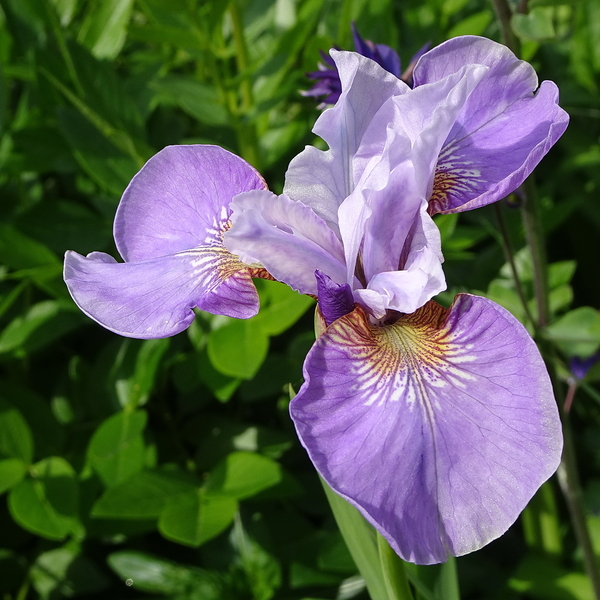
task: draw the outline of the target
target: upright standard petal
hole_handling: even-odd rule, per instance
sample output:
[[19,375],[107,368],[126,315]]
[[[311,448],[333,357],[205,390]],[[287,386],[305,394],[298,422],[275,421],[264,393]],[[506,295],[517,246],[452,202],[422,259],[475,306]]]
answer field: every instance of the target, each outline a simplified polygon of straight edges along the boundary
[[538,88],[537,76],[531,65],[518,59],[508,48],[490,40],[474,36],[462,36],[448,41],[430,50],[419,60],[414,72],[415,88],[440,80],[460,70],[466,64],[486,65],[488,71],[465,104],[445,142],[438,161],[430,204],[430,213],[450,213],[473,209],[498,200],[516,189],[525,179],[566,129],[569,115],[558,106],[558,90],[554,83],[546,81]]
[[435,563],[476,550],[507,531],[540,485],[557,469],[562,447],[558,414],[547,372],[535,345],[524,328],[510,313],[487,299],[462,294],[448,311],[431,301],[412,315],[403,315],[395,324],[381,327],[371,325],[361,307],[333,322],[316,342],[306,359],[304,370],[305,383],[289,408],[300,438],[317,469],[332,488],[358,508],[385,537],[403,559],[422,564]]
[[116,244],[126,262],[121,264],[103,253],[93,253],[87,257],[69,251],[65,258],[64,279],[75,302],[87,314],[108,329],[125,336],[141,338],[165,337],[179,332],[191,323],[195,307],[212,313],[241,318],[251,317],[258,312],[259,300],[251,276],[270,277],[261,266],[242,263],[223,246],[223,234],[229,226],[230,202],[240,192],[265,188],[266,184],[254,169],[240,158],[220,148],[212,146],[175,146],[166,148],[150,159],[126,189],[118,209],[114,227]]
[[373,61],[355,53],[331,50],[332,55],[339,71],[342,84],[342,92],[335,106],[325,111],[318,119],[313,129],[314,133],[326,141],[329,146],[329,151],[321,151],[309,146],[291,161],[287,172],[284,193],[292,199],[310,207],[337,232],[337,210],[342,201],[352,192],[368,161],[368,157],[363,159],[354,157],[372,118],[388,98],[409,91],[408,86]]

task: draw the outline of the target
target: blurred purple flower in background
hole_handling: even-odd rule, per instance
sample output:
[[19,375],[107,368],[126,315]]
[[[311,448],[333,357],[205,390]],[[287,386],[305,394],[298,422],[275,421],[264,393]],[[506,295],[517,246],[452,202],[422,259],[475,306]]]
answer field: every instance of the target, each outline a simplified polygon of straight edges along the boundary
[[506,531],[539,487],[557,468],[562,446],[560,423],[548,375],[533,339],[511,314],[488,299],[462,293],[448,310],[430,300],[445,288],[439,232],[430,214],[468,210],[499,200],[519,186],[565,129],[569,118],[557,105],[558,90],[551,81],[538,84],[534,69],[497,43],[471,36],[451,40],[424,54],[414,69],[414,89],[370,59],[355,53],[331,51],[342,88],[335,106],[321,114],[313,130],[330,145],[326,152],[309,146],[290,163],[282,196],[269,192],[256,172],[242,160],[218,148],[198,146],[165,149],[148,162],[126,190],[115,221],[115,238],[126,263],[117,263],[105,254],[67,254],[64,275],[72,295],[82,310],[113,331],[136,337],[158,337],[179,332],[191,323],[193,307],[245,319],[258,310],[250,276],[272,276],[302,293],[317,296],[324,329],[304,362],[304,384],[289,408],[300,438],[321,476],[373,524],[402,558],[425,565],[476,550]]
[[[428,43],[416,54],[412,58],[407,69],[402,74],[400,58],[394,49],[384,44],[375,44],[371,41],[363,39],[358,32],[354,23],[352,23],[352,32],[355,49],[357,53],[374,61],[387,71],[412,86],[412,73],[417,61],[429,48]],[[341,91],[341,81],[335,61],[325,52],[321,51],[323,62],[318,64],[318,70],[307,74],[308,78],[316,82],[310,90],[302,91],[301,94],[308,97],[316,97],[325,96],[319,106],[321,108],[335,104],[339,98]]]

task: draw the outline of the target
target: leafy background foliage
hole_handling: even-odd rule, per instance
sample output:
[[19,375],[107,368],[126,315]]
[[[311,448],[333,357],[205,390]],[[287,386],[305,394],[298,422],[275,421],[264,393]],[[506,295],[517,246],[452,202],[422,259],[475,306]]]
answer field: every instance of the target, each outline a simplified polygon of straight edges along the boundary
[[[312,342],[312,301],[272,282],[258,282],[262,305],[260,315],[246,322],[201,313],[187,332],[171,339],[142,341],[119,338],[91,322],[75,308],[60,277],[64,250],[116,252],[110,229],[118,200],[130,179],[150,156],[168,144],[215,143],[243,156],[261,170],[273,190],[280,191],[287,162],[315,137],[309,132],[318,114],[315,103],[297,92],[310,86],[303,73],[314,70],[321,50],[337,45],[351,50],[350,24],[354,19],[364,37],[398,48],[405,66],[418,48],[466,33],[500,39],[492,8],[485,0],[238,0],[0,0],[0,594],[4,600],[160,598],[182,600],[367,598],[363,584],[337,530],[318,479],[297,440],[287,413],[290,391],[302,384],[302,361]],[[529,13],[515,16],[512,27],[542,79],[554,79],[561,88],[561,104],[571,115],[571,127],[535,173],[549,250],[552,321],[544,336],[555,345],[563,379],[569,379],[568,359],[593,355],[600,344],[598,269],[600,225],[600,5],[594,0],[531,0]],[[504,537],[478,553],[458,560],[462,598],[584,600],[593,596],[557,484],[545,485],[521,520]],[[448,304],[458,290],[479,291],[527,319],[503,253],[493,207],[439,218],[450,288],[439,300]],[[594,386],[600,372],[596,367],[581,384],[572,415],[591,532],[600,551],[600,395]],[[524,243],[517,195],[499,206],[514,246],[523,289],[535,314],[531,260]]]

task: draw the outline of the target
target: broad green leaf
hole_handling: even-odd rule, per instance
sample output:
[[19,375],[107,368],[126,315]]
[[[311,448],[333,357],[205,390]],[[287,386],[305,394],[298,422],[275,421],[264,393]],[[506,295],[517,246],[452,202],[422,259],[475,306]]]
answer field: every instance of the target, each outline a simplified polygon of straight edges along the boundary
[[51,343],[82,324],[84,320],[81,313],[72,302],[59,300],[47,300],[35,304],[21,316],[15,317],[0,334],[0,353],[13,353],[21,355],[29,354]]
[[57,12],[62,26],[65,27],[69,25],[76,11],[79,0],[51,0]]
[[111,416],[98,427],[91,440],[88,449],[88,456],[92,466],[100,476],[107,487],[111,487],[128,479],[143,469],[145,461],[145,448],[142,433],[146,425],[147,417],[145,412],[140,410],[132,413],[124,411]]
[[0,460],[0,495],[17,484],[25,477],[27,471],[27,464],[17,458],[6,459]]
[[89,48],[96,58],[115,58],[119,53],[126,39],[126,30],[131,16],[134,0],[103,0],[93,4],[86,17],[79,34],[79,41]]
[[104,189],[119,198],[129,182],[139,169],[138,163],[129,155],[114,145],[95,127],[76,111],[70,108],[62,107],[58,109],[59,124],[62,132],[72,148],[73,154],[79,164],[89,177]]
[[109,586],[109,580],[99,568],[81,553],[80,547],[76,544],[69,543],[63,547],[54,549],[39,555],[31,570],[31,579],[33,586],[43,600],[61,597],[70,597],[74,595],[100,592]]
[[581,307],[567,313],[546,329],[546,336],[556,342],[561,349],[570,356],[586,357],[594,353],[600,346],[600,314],[596,309],[589,307]]
[[26,421],[31,431],[31,435],[35,443],[36,452],[39,456],[62,455],[65,433],[52,412],[47,399],[25,386],[25,382],[18,384],[13,381],[0,379],[0,397],[11,401],[13,405],[18,405],[18,409]]
[[235,452],[228,455],[226,459],[219,464],[211,472],[205,490],[211,495],[232,497],[238,499],[243,499],[253,496],[259,492],[280,482],[282,477],[281,468],[277,462],[262,455],[250,452]]
[[541,600],[594,600],[595,596],[589,578],[582,573],[574,571],[568,571],[552,560],[541,555],[528,554],[518,567],[514,575],[508,581],[509,588],[528,597]]
[[465,35],[482,35],[493,20],[493,14],[491,10],[487,9],[471,15],[458,23],[447,32],[447,37],[450,38]]
[[33,458],[34,446],[34,440],[30,429],[26,421],[20,411],[12,405],[0,398],[0,457],[13,458],[19,459],[26,464],[30,464]]
[[158,517],[165,507],[168,498],[196,489],[197,485],[192,481],[176,473],[147,471],[136,474],[129,479],[106,490],[93,506],[91,513],[92,517],[120,519],[146,519]]
[[261,304],[260,313],[253,319],[259,324],[265,333],[272,336],[281,334],[292,326],[307,310],[310,306],[314,304],[314,300],[308,296],[300,294],[289,287],[278,282],[262,280],[257,282],[257,288],[259,292]]
[[513,14],[511,21],[511,25],[514,32],[519,38],[526,40],[539,41],[551,39],[555,37],[555,33],[552,19],[552,15],[548,8],[542,7],[535,7],[527,14]]
[[79,526],[77,515],[78,511],[78,484],[74,470],[68,462],[60,457],[50,457],[32,466],[31,471],[33,476],[22,481],[10,491],[8,499],[9,509],[14,520],[23,528],[33,533],[52,540],[62,540],[69,534],[74,532]]
[[242,380],[238,378],[231,377],[223,374],[215,369],[206,351],[202,351],[197,356],[197,366],[199,379],[210,389],[217,399],[223,402],[228,401],[238,388]]
[[116,388],[117,396],[122,407],[135,408],[146,403],[153,388],[157,372],[162,358],[169,347],[170,341],[166,339],[155,339],[142,341],[137,348],[133,373],[121,379],[117,373]]
[[267,355],[269,344],[269,340],[261,325],[256,318],[246,320],[230,319],[226,324],[210,333],[207,346],[208,355],[215,369],[226,375],[236,378],[249,379],[255,375]]
[[125,550],[112,553],[108,558],[108,564],[124,582],[126,581],[137,590],[154,594],[165,594],[172,598],[206,600],[225,600],[230,597],[224,593],[223,576],[217,573],[170,561],[137,551]]
[[574,274],[577,267],[576,261],[571,260],[569,261],[562,261],[553,263],[548,266],[548,283],[551,290],[570,282]]
[[29,269],[43,265],[59,265],[60,263],[56,255],[43,244],[36,240],[25,235],[10,225],[2,223],[0,223],[0,263],[4,264],[14,269]]
[[161,79],[152,82],[151,87],[157,94],[154,102],[170,105],[178,106],[192,117],[202,123],[213,126],[229,124],[229,116],[222,104],[219,96],[215,88],[188,77],[174,75],[170,75]]
[[236,518],[230,539],[236,549],[250,589],[252,597],[256,600],[270,600],[276,593],[282,582],[281,566],[275,556],[267,551],[250,532],[244,526],[241,518]]
[[201,488],[169,498],[160,516],[158,525],[160,533],[165,537],[173,541],[194,547],[197,547],[220,533],[230,525],[238,508],[238,503],[234,498],[226,497],[207,496]]

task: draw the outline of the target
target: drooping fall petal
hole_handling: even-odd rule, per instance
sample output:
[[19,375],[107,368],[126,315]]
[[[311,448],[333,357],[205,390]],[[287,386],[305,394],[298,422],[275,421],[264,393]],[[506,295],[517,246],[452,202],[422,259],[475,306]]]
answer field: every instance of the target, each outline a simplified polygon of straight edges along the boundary
[[73,298],[81,310],[110,330],[125,336],[143,338],[166,337],[185,329],[193,319],[193,308],[234,317],[247,318],[258,312],[258,296],[250,276],[260,274],[258,267],[242,263],[223,246],[223,234],[229,226],[230,202],[240,192],[265,189],[266,183],[251,166],[240,158],[217,146],[172,146],[164,149],[148,161],[126,189],[117,212],[114,229],[117,246],[126,263],[119,263],[104,253],[93,253],[86,258],[72,251],[65,255],[64,279]]
[[210,248],[204,247],[145,261],[118,263],[107,254],[96,252],[84,257],[74,252],[67,252],[65,259],[64,279],[75,302],[83,312],[109,330],[124,336],[145,339],[160,338],[175,335],[189,326],[194,317],[193,308],[198,308],[211,312],[239,318],[249,318],[258,312],[258,296],[248,268],[223,248]]
[[356,506],[405,560],[429,565],[476,550],[507,531],[540,485],[557,469],[562,446],[559,419],[547,371],[535,345],[525,329],[511,314],[487,299],[461,294],[448,311],[431,301],[414,314],[402,316],[395,324],[381,327],[372,325],[360,307],[331,324],[314,345],[304,364],[305,383],[289,407],[299,435],[317,469],[332,488]]

